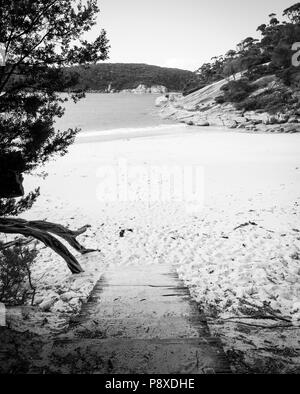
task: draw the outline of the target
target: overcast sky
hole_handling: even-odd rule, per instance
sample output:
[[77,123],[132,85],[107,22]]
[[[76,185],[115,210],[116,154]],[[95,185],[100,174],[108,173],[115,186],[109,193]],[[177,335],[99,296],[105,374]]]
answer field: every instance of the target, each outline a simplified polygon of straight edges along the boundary
[[297,2],[296,0],[176,0],[98,0],[101,11],[97,25],[89,36],[94,37],[100,28],[105,28],[111,45],[110,62],[141,63],[195,70],[203,63],[209,61],[213,56],[225,53],[243,39],[249,36],[257,37],[256,28],[263,23],[267,23],[269,14],[274,12],[281,18],[283,10]]

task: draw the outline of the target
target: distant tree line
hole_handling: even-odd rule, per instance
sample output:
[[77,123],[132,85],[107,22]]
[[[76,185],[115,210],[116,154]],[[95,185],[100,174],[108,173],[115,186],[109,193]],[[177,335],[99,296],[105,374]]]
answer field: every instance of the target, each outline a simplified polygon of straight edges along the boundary
[[167,87],[169,91],[182,91],[186,85],[188,81],[197,80],[199,77],[190,71],[156,66],[144,64],[108,63],[95,64],[88,67],[82,66],[77,66],[63,69],[67,79],[76,76],[76,83],[70,86],[69,89],[75,91],[106,91],[109,87],[115,91],[120,91],[126,89],[136,89],[141,83],[149,87],[156,85],[161,85]]

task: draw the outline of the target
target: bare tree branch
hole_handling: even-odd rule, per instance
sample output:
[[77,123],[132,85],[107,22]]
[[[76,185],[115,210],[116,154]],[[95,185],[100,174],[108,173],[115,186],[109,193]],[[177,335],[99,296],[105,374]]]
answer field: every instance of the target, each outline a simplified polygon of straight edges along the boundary
[[59,240],[44,230],[41,230],[35,227],[30,226],[26,221],[22,223],[21,219],[0,218],[0,232],[8,234],[20,234],[26,237],[32,237],[44,243],[46,246],[51,248],[65,260],[70,270],[74,274],[78,274],[84,271],[77,260]]
[[10,220],[12,220],[12,224],[16,223],[38,229],[38,230],[45,231],[49,232],[62,238],[70,244],[74,249],[82,254],[86,254],[97,250],[91,249],[87,249],[79,243],[76,239],[77,236],[82,234],[91,226],[87,225],[79,229],[74,231],[70,230],[62,225],[40,220],[36,221],[27,221],[23,219],[10,219],[6,219],[8,224]]

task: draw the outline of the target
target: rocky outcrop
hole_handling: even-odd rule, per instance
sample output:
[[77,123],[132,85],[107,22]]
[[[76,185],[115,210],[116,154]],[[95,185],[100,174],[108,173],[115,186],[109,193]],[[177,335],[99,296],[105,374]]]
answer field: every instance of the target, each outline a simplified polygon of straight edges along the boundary
[[147,85],[141,84],[136,88],[134,89],[126,89],[121,91],[121,93],[125,93],[144,94],[165,94],[169,91],[168,90],[165,86],[159,85],[154,85],[150,87],[145,86]]
[[[198,126],[210,126],[225,127],[229,129],[239,129],[248,131],[273,132],[300,132],[300,108],[298,112],[294,111],[272,115],[266,112],[256,111],[239,111],[233,105],[228,103],[222,104],[217,104],[215,99],[222,94],[221,87],[228,83],[228,80],[222,80],[197,91],[185,97],[174,97],[167,99],[166,96],[157,99],[156,104],[161,108],[160,112],[162,117],[185,123],[189,125]],[[269,89],[274,86],[274,76],[267,76],[255,81],[257,89],[252,95],[265,89]],[[241,74],[235,76],[235,79],[241,78]]]
[[157,98],[155,102],[155,106],[160,107],[164,104],[167,104],[169,100],[168,97],[164,96],[161,96]]

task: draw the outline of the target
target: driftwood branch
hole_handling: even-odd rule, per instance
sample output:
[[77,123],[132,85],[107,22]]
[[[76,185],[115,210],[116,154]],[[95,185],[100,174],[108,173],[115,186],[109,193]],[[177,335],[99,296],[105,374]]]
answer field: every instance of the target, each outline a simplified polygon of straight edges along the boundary
[[[243,325],[251,327],[259,328],[268,330],[275,329],[279,329],[283,328],[284,329],[288,328],[299,329],[300,327],[300,326],[296,326],[292,324],[288,324],[282,325],[283,324],[269,325],[264,325],[248,323],[241,321],[227,321],[224,323],[229,323]],[[211,325],[217,325],[224,324],[221,322],[210,322],[209,320],[208,324]]]
[[233,229],[234,231],[241,228],[251,225],[253,226],[257,226],[258,225],[254,222],[249,221],[249,222],[244,223],[238,226]]
[[0,232],[8,234],[20,234],[26,237],[34,238],[44,243],[48,247],[49,247],[62,257],[66,262],[69,268],[73,274],[77,274],[83,271],[78,261],[60,241],[54,236],[52,234],[59,236],[65,240],[76,250],[83,254],[94,251],[95,250],[83,248],[76,239],[76,237],[86,231],[89,226],[85,226],[76,231],[72,231],[61,225],[43,221],[28,221],[17,218],[0,218]]
[[[12,224],[17,223],[23,225],[53,234],[62,238],[70,244],[74,249],[82,254],[90,253],[96,250],[91,249],[87,249],[79,243],[75,238],[85,232],[90,226],[86,225],[79,229],[74,231],[67,228],[61,225],[50,222],[44,221],[38,220],[40,221],[27,221],[23,219],[6,219],[8,225],[11,221]],[[1,219],[0,222],[1,224]]]

